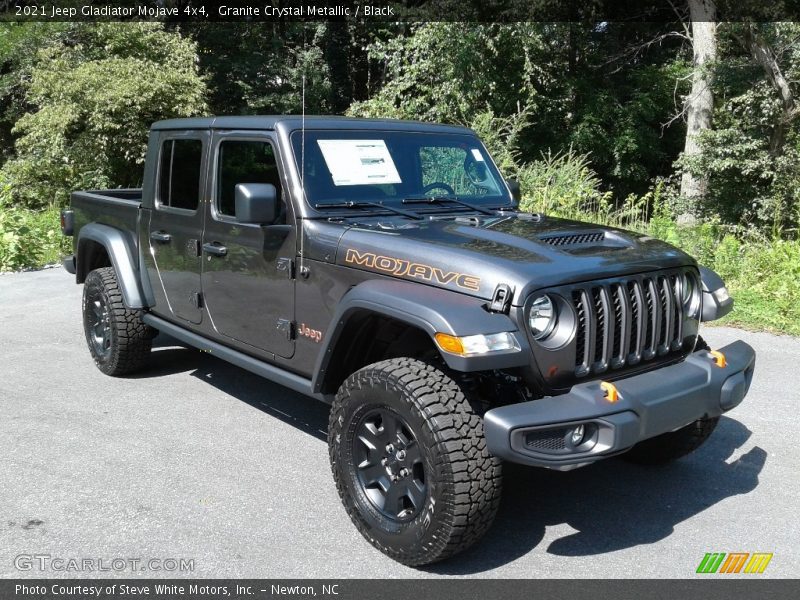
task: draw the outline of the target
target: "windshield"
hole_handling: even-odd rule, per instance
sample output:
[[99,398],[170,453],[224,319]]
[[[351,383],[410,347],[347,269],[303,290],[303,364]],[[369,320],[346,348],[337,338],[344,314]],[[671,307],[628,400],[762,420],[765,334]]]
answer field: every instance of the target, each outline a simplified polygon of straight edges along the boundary
[[402,201],[417,198],[453,198],[488,205],[508,205],[511,199],[505,184],[478,138],[472,135],[369,130],[354,131],[306,130],[303,145],[303,132],[295,131],[291,138],[298,170],[304,162],[302,171],[306,196],[311,205],[374,202],[399,205]]

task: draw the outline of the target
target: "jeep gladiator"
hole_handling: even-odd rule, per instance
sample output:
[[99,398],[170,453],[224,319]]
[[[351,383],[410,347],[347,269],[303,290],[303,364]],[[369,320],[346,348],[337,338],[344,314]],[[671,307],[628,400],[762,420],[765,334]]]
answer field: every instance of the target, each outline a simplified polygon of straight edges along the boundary
[[75,192],[62,216],[62,230],[75,241],[64,266],[83,286],[82,318],[89,350],[98,368],[108,375],[124,375],[146,366],[153,337],[159,332],[331,405],[328,437],[330,461],[338,494],[357,529],[378,549],[406,565],[424,565],[450,556],[474,544],[491,525],[500,500],[502,461],[567,471],[616,454],[641,463],[663,463],[688,454],[710,437],[721,414],[739,405],[750,388],[755,352],[742,340],[712,351],[698,335],[700,324],[729,313],[733,302],[719,277],[673,246],[641,234],[519,211],[519,184],[504,179],[474,131],[460,127],[400,121],[296,116],[251,116],[169,120],[155,123],[150,132],[142,188]]

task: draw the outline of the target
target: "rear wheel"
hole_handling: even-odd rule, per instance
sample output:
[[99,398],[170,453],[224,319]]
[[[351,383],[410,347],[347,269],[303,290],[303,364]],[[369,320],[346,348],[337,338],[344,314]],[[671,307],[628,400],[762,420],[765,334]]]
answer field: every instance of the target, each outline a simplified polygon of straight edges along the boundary
[[500,499],[501,463],[486,450],[481,419],[461,389],[442,371],[426,363],[410,358],[398,358],[375,363],[356,372],[341,386],[331,411],[329,434],[330,460],[338,492],[350,517],[363,536],[378,549],[399,562],[415,566],[436,562],[463,550],[475,543],[492,524]]
[[141,368],[147,361],[156,331],[142,321],[143,311],[128,309],[124,304],[118,283],[116,273],[111,266],[90,271],[85,281],[82,306],[84,330],[89,349],[96,365],[105,374],[115,376],[129,374]]

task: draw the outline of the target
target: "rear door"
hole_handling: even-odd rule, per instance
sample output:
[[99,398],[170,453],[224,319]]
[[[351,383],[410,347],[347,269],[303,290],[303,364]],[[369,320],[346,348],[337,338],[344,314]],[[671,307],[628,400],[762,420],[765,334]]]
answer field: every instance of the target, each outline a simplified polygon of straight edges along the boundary
[[163,290],[169,310],[176,319],[196,324],[202,321],[201,296],[201,269],[200,242],[202,235],[204,216],[200,191],[204,189],[205,159],[211,138],[208,131],[165,132],[161,135],[155,190],[155,200],[148,227],[149,247],[156,268],[157,278]]
[[[214,175],[209,187],[211,199],[208,209],[203,240],[203,260],[202,283],[205,304],[215,330],[223,336],[255,348],[288,358],[294,354],[293,328],[295,291],[292,267],[296,250],[295,228],[278,162],[277,145],[267,132],[229,132],[215,131],[212,142],[211,160]],[[241,183],[270,183],[276,187],[281,208],[274,223],[262,225],[238,223],[236,219],[234,193],[235,186]]]

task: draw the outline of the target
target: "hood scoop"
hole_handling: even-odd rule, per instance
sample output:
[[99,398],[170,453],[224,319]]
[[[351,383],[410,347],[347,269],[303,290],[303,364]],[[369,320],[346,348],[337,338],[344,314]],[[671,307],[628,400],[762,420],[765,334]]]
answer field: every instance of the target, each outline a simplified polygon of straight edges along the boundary
[[613,231],[588,231],[574,232],[552,233],[540,236],[537,239],[541,242],[568,252],[579,252],[599,247],[606,248],[630,248],[634,246],[631,240]]
[[605,232],[600,231],[596,232],[585,232],[579,233],[557,234],[544,235],[539,237],[540,241],[553,246],[568,246],[575,245],[598,244],[602,243],[605,239]]

